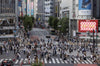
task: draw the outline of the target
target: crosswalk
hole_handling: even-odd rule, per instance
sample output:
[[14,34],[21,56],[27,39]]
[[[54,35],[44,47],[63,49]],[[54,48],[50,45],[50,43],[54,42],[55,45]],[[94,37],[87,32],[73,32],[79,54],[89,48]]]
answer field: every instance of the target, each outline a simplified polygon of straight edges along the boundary
[[[45,63],[46,64],[70,64],[71,62],[72,61],[68,61],[71,59],[62,60],[64,59],[58,58],[52,58],[49,60],[48,60],[45,58],[44,58],[40,60],[38,58],[38,60]],[[25,59],[21,58],[20,60],[16,60],[15,59],[14,64],[22,64],[20,63],[27,64],[34,63],[35,59],[34,61],[34,58],[31,58],[29,61],[26,57]],[[74,64],[92,64],[94,63],[90,60],[92,59],[87,58],[86,60],[79,61],[81,60],[78,58],[74,58],[74,62],[73,60]],[[0,59],[0,62],[1,64],[3,60],[13,60],[11,59]]]

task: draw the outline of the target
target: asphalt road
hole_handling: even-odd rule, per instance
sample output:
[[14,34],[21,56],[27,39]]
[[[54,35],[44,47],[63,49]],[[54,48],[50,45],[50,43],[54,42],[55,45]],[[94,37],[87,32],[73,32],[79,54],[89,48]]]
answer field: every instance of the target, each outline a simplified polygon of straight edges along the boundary
[[[52,61],[48,61],[44,59],[46,58],[43,58],[43,60],[46,65],[47,66],[73,66],[73,64],[69,62],[68,63],[68,58],[67,61],[61,60],[60,58],[56,57],[51,57],[53,58]],[[48,31],[45,29],[33,28],[31,32],[30,33],[31,35],[29,36],[38,36],[40,38],[44,39],[48,41],[49,40],[45,37],[48,35],[50,35]],[[3,53],[3,55],[0,55],[0,63],[3,58],[3,60],[7,59],[9,60],[10,59],[14,59],[15,57],[14,53],[12,52],[14,51],[9,51],[8,55],[7,53]],[[24,52],[21,52],[21,59],[23,60],[17,60],[19,61],[16,60],[15,62],[17,65],[20,64],[21,61],[26,62],[26,64],[28,63],[25,61],[26,55],[22,53]],[[93,64],[91,59],[87,59],[87,60],[82,62],[82,63],[87,64]],[[77,54],[77,50],[71,53],[71,54],[67,51],[68,54],[71,55],[76,55]],[[75,60],[75,64],[79,64],[80,61],[77,57]],[[33,53],[31,53],[31,60],[33,60],[34,56],[33,57]],[[87,52],[87,55],[89,56],[92,54],[89,52]],[[56,43],[54,42],[53,42],[54,44]],[[79,54],[82,55],[82,53]],[[29,65],[25,65],[27,66]],[[22,49],[23,49],[23,48],[22,47]]]

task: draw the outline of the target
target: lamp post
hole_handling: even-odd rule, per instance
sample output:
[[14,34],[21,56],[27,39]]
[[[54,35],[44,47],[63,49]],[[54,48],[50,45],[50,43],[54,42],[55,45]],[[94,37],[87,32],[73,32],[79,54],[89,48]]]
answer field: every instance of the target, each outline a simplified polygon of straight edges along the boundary
[[94,35],[94,28],[93,30],[93,52],[94,54],[95,46]]

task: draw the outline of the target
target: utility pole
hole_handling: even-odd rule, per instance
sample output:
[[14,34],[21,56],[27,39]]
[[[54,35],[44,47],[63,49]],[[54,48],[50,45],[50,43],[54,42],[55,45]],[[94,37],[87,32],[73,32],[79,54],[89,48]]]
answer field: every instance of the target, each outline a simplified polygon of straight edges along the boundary
[[93,54],[95,50],[95,45],[94,34],[94,28],[93,31]]

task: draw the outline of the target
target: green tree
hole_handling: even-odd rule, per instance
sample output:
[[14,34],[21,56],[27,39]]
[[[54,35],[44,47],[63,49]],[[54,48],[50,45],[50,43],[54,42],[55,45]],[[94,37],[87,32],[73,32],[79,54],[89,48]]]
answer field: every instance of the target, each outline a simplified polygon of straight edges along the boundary
[[58,23],[59,21],[57,17],[54,17],[52,22],[52,26],[56,31],[58,28]]
[[70,28],[69,27],[69,19],[65,17],[61,19],[60,19],[58,23],[58,25],[61,25],[60,29],[59,27],[58,29],[60,32],[65,33],[66,33],[66,29]]
[[23,22],[24,20],[23,24],[26,31],[27,33],[27,31],[32,29],[33,25],[32,17],[26,16],[24,16]]
[[49,22],[49,26],[53,27],[51,26],[53,26],[52,22],[54,18],[53,16],[50,16],[48,22]]

